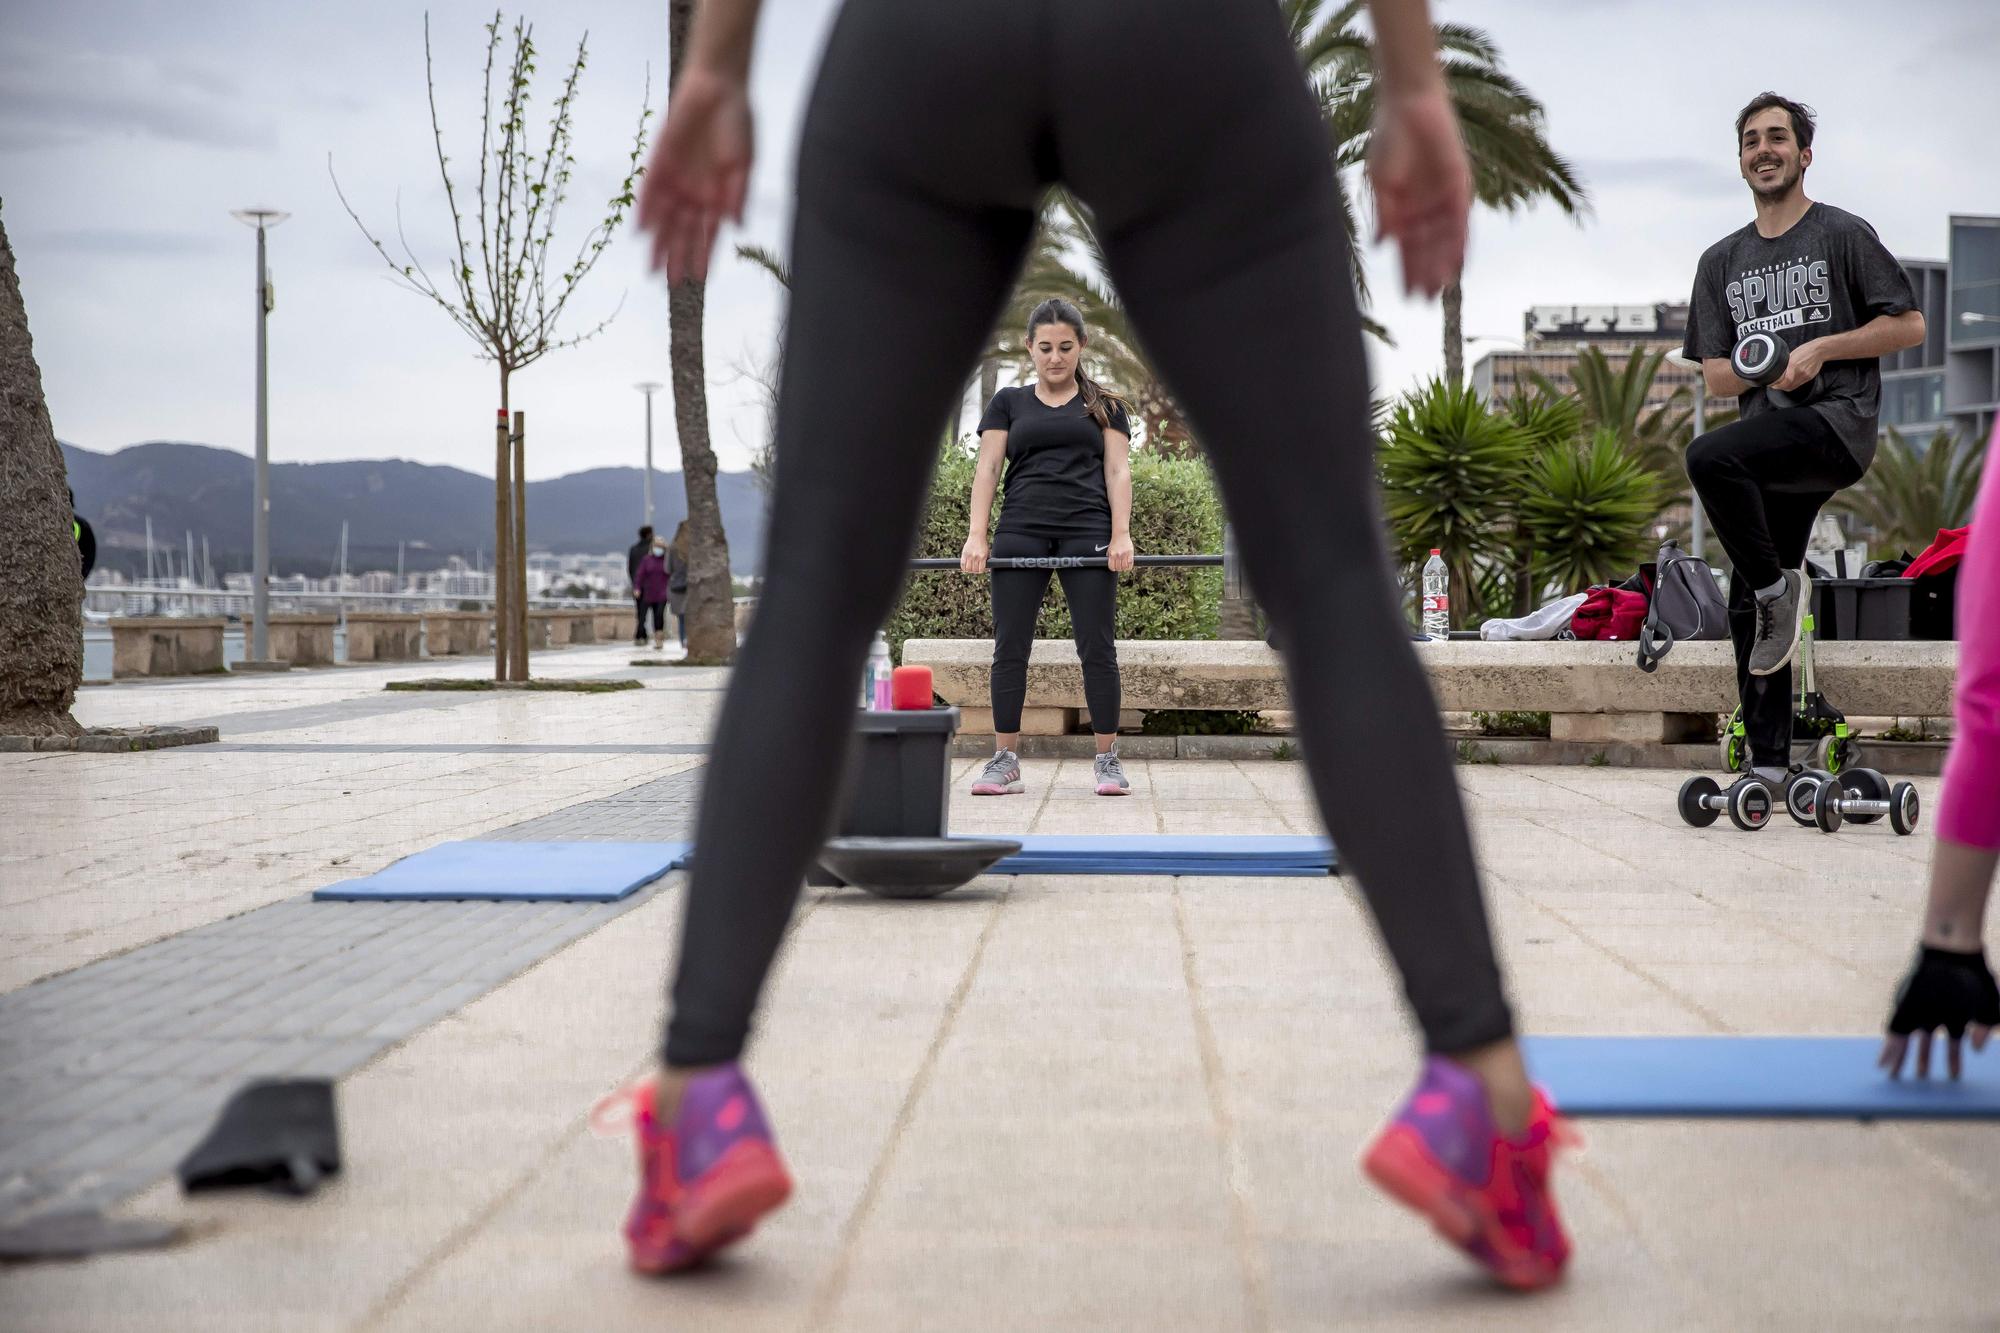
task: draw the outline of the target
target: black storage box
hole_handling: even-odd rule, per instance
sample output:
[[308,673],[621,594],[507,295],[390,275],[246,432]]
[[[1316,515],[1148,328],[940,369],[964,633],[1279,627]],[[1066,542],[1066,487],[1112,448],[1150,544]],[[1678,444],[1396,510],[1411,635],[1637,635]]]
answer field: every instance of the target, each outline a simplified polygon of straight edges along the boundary
[[[859,710],[856,715],[856,735],[849,751],[839,805],[841,813],[832,837],[941,837],[949,835],[950,751],[961,720],[957,707],[933,708],[925,710],[887,711]],[[842,883],[815,860],[805,875],[807,884],[817,887],[837,887]]]
[[1911,581],[1899,578],[1872,578],[1852,579],[1830,578],[1814,580],[1811,591],[1812,611],[1815,622],[1814,636],[1822,641],[1851,640],[1905,640],[1911,637]]
[[1954,565],[1941,573],[1924,575],[1906,582],[1912,584],[1911,623],[1911,637],[1920,640],[1956,640],[1955,605],[1959,566]]
[[837,836],[887,836],[942,837],[949,832],[950,752],[961,718],[954,706],[922,710],[857,712],[857,735],[849,757],[843,811],[837,829]]

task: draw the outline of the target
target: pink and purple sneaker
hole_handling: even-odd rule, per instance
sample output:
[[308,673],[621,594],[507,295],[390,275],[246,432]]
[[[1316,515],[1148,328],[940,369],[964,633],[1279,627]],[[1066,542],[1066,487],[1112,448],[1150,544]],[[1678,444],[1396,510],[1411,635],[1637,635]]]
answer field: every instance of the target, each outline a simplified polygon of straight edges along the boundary
[[656,1082],[647,1079],[611,1095],[592,1114],[601,1129],[608,1110],[629,1105],[637,1135],[641,1183],[624,1228],[631,1266],[641,1273],[656,1274],[685,1269],[751,1234],[760,1219],[787,1201],[792,1185],[758,1100],[741,1069],[734,1062],[695,1076],[688,1083],[672,1125],[661,1124],[655,1113]]
[[1528,1126],[1519,1136],[1503,1136],[1493,1120],[1484,1088],[1476,1075],[1446,1058],[1428,1057],[1421,1080],[1401,1109],[1367,1149],[1362,1162],[1365,1173],[1391,1196],[1430,1219],[1437,1231],[1509,1287],[1534,1290],[1559,1281],[1571,1251],[1549,1182],[1556,1149],[1574,1141],[1566,1125],[1538,1087]]

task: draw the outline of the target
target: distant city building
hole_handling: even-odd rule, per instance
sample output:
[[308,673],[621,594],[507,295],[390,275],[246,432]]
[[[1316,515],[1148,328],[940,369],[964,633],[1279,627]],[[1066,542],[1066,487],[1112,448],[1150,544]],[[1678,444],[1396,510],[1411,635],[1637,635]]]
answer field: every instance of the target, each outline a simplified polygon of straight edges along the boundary
[[2000,216],[1952,215],[1949,221],[1948,260],[1900,259],[1927,321],[1925,343],[1881,358],[1883,376],[1880,425],[1894,428],[1914,442],[1923,442],[1947,428],[1963,439],[1984,439],[1992,431],[2000,401]]
[[[1622,364],[1634,350],[1677,352],[1684,341],[1689,307],[1685,302],[1661,302],[1648,305],[1536,306],[1525,312],[1521,348],[1489,351],[1473,365],[1470,384],[1484,401],[1503,400],[1534,388],[1536,374],[1563,390],[1573,389],[1573,370],[1587,349],[1596,349],[1615,364]],[[1647,404],[1656,408],[1695,383],[1698,372],[1669,358],[1663,361],[1647,395]]]

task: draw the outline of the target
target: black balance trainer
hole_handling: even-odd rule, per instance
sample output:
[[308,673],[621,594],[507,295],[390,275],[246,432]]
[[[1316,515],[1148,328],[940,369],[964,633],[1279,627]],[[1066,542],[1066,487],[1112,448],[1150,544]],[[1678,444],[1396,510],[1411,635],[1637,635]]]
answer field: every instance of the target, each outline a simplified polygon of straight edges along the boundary
[[852,885],[884,898],[932,898],[962,885],[1004,857],[1019,852],[1022,844],[1012,840],[948,836],[951,775],[949,753],[961,719],[956,707],[919,710],[857,712],[857,735],[849,756],[837,836],[827,842],[807,883],[822,886]]

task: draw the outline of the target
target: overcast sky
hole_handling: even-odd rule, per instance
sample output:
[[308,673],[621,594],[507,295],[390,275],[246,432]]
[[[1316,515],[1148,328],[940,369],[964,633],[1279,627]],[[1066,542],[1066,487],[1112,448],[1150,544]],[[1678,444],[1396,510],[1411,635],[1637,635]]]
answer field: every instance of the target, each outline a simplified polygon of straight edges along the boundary
[[[228,210],[258,203],[293,213],[269,238],[278,305],[270,323],[272,455],[283,461],[396,456],[490,473],[495,374],[441,312],[396,286],[334,197],[328,157],[361,216],[380,232],[393,231],[398,205],[411,246],[433,265],[449,255],[449,232],[426,113],[421,6],[393,1],[0,0],[0,191],[56,430],[64,440],[102,451],[157,438],[252,448],[254,240]],[[1994,0],[1820,0],[1749,7],[1720,0],[1440,0],[1438,15],[1487,29],[1515,75],[1548,106],[1550,139],[1582,172],[1595,206],[1581,226],[1545,210],[1510,218],[1477,214],[1465,283],[1467,333],[1517,336],[1528,305],[1638,303],[1684,298],[1699,251],[1751,215],[1731,149],[1733,113],[1768,86],[1816,106],[1821,126],[1808,192],[1866,217],[1898,255],[1943,258],[1950,213],[2000,213],[2000,29]],[[529,412],[531,478],[641,461],[643,415],[635,380],[667,379],[665,290],[648,275],[628,224],[573,303],[569,327],[581,331],[624,302],[608,332],[532,367],[516,381],[514,403]],[[543,79],[552,81],[588,25],[590,53],[576,120],[577,168],[566,239],[575,244],[619,178],[650,66],[655,108],[665,104],[664,0],[580,0],[537,15]],[[723,240],[785,248],[796,123],[836,0],[766,0],[754,76],[760,152],[746,229]],[[709,283],[707,344],[713,434],[725,468],[742,467],[765,422],[742,367],[770,356],[780,293],[761,271],[729,257]],[[440,0],[430,8],[447,150],[467,166],[475,159],[484,6]],[[1378,385],[1402,390],[1441,367],[1437,307],[1399,298],[1386,251],[1369,256],[1375,311],[1397,342],[1372,352]],[[676,467],[671,405],[656,405],[657,465]]]

